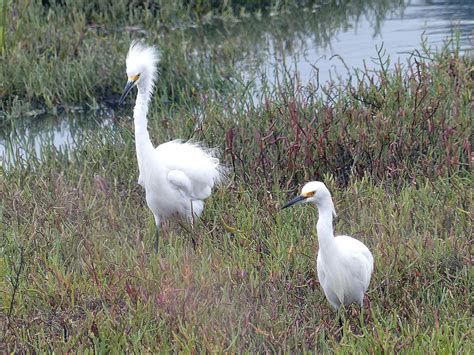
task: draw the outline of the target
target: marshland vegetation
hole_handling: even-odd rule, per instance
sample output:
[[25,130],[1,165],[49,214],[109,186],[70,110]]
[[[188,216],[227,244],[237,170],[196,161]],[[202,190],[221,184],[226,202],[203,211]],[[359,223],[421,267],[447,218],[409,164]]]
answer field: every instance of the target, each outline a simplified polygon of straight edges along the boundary
[[[0,179],[0,350],[5,351],[144,351],[287,351],[304,350],[358,352],[401,351],[467,353],[472,349],[472,103],[473,81],[472,60],[454,37],[435,50],[420,39],[420,48],[399,65],[379,51],[374,68],[349,69],[351,80],[301,82],[296,72],[286,71],[276,80],[247,81],[240,75],[239,56],[257,55],[251,44],[259,40],[261,21],[274,21],[275,36],[292,36],[287,42],[297,41],[301,32],[314,31],[320,41],[335,35],[348,19],[363,16],[369,8],[383,14],[401,5],[399,1],[320,2],[302,1],[306,10],[299,21],[286,21],[294,2],[255,1],[253,8],[239,6],[249,2],[230,1],[219,7],[212,1],[181,2],[120,0],[109,6],[99,1],[3,1],[2,60],[0,64],[0,125],[10,138],[23,132],[16,127],[22,116],[35,110],[70,114],[78,106],[86,112],[77,117],[98,122],[85,130],[79,123],[73,145],[59,148],[51,138],[33,143],[24,137],[21,151],[5,142]],[[153,252],[154,218],[145,206],[144,192],[139,185],[130,101],[122,111],[114,107],[126,78],[124,59],[131,38],[142,38],[162,48],[161,75],[151,107],[149,126],[155,144],[179,137],[192,138],[221,148],[221,158],[230,170],[230,181],[209,199],[201,219],[192,230],[181,224],[172,224],[168,238],[162,239],[159,254]],[[307,180],[323,180],[331,191],[339,214],[334,227],[363,241],[375,257],[375,270],[368,290],[364,313],[346,321],[342,335],[317,280],[314,254],[318,248],[312,207],[287,212],[279,209]],[[320,14],[320,30],[307,26],[315,8]],[[219,45],[208,46],[204,32],[213,31]],[[247,31],[238,24],[253,20],[257,26]],[[190,242],[190,233],[197,242],[196,250]],[[37,116],[29,117],[32,127]]]

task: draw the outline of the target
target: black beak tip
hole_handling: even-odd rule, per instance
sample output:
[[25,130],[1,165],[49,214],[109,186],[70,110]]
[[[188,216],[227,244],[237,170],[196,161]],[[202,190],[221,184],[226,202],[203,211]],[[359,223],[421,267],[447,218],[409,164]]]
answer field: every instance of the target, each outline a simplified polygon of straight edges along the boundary
[[306,199],[305,197],[300,195],[294,198],[288,202],[281,208],[282,210],[287,208]]
[[124,89],[123,93],[120,98],[118,102],[118,106],[120,106],[124,103],[125,99],[132,89],[134,85],[134,82],[132,81],[128,81]]

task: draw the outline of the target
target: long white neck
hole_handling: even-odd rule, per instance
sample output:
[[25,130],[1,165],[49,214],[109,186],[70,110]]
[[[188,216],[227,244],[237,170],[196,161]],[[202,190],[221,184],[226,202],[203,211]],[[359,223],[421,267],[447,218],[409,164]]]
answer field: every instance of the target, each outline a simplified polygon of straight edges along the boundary
[[333,246],[335,242],[333,228],[333,207],[332,203],[324,203],[318,206],[318,213],[319,215],[317,223],[317,231],[319,246],[319,250],[323,252],[329,250]]
[[137,157],[140,170],[141,172],[143,162],[146,161],[147,157],[151,155],[154,149],[150,138],[147,126],[147,116],[149,103],[151,98],[152,84],[150,85],[138,85],[138,92],[134,109],[135,140]]

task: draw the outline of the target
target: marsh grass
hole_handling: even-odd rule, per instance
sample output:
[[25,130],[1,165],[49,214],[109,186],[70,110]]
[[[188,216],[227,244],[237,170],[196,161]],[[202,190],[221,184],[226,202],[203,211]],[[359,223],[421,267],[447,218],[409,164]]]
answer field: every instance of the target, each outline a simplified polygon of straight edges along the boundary
[[[266,33],[270,27],[277,41],[285,46],[298,44],[302,33],[313,32],[317,43],[324,44],[342,27],[346,26],[354,19],[364,16],[375,19],[375,28],[386,13],[400,7],[400,1],[383,0],[344,1],[335,6],[332,2],[310,1],[259,1],[255,2],[227,1],[222,3],[211,1],[154,1],[146,2],[121,0],[106,4],[101,1],[58,1],[18,0],[8,4],[5,38],[9,60],[0,61],[0,110],[9,113],[15,109],[16,103],[49,109],[79,105],[95,108],[101,103],[115,104],[125,78],[124,57],[132,39],[143,38],[149,43],[159,46],[163,55],[160,66],[161,78],[157,87],[157,97],[166,105],[194,103],[195,92],[214,91],[230,96],[240,89],[239,61],[247,56],[262,61],[260,48],[266,45]],[[304,21],[292,21],[284,12],[296,5]],[[319,21],[311,21],[313,5],[319,13]],[[256,9],[244,9],[251,3]],[[263,16],[270,12],[281,16]]]
[[6,0],[2,0],[1,4],[0,5],[1,10],[0,15],[0,57],[4,57],[6,50],[6,37],[7,17],[7,13],[8,1]]
[[[209,199],[202,217],[193,230],[172,222],[168,237],[163,237],[158,255],[152,252],[154,223],[138,181],[130,105],[115,114],[116,125],[81,135],[73,149],[58,150],[50,140],[42,142],[40,158],[31,150],[22,156],[11,154],[0,168],[0,350],[4,352],[47,351],[143,352],[172,351],[199,352],[253,352],[276,351],[472,353],[472,150],[472,58],[459,56],[456,46],[434,53],[427,50],[389,71],[386,58],[380,54],[378,70],[356,72],[350,84],[324,83],[302,86],[295,75],[287,73],[274,85],[263,85],[257,98],[254,86],[233,86],[221,78],[218,68],[193,66],[192,61],[176,61],[174,76],[189,65],[208,74],[201,88],[185,72],[182,86],[164,78],[150,112],[150,133],[156,144],[177,137],[197,139],[221,149],[221,157],[231,172],[230,181]],[[38,21],[38,36],[50,30],[38,61],[61,58],[51,71],[74,76],[82,90],[39,73],[25,76],[25,82],[17,83],[29,57],[21,57],[16,46],[9,55],[22,65],[13,66],[8,89],[39,101],[63,102],[65,96],[99,101],[100,92],[119,91],[121,77],[108,76],[122,65],[111,58],[122,58],[128,44],[122,37],[114,42],[100,40],[100,28],[92,35],[81,20],[82,12],[71,13],[78,29],[61,35],[52,28],[66,26],[53,7],[39,16],[37,7],[18,2],[34,20],[50,15],[50,25],[43,28]],[[373,251],[376,266],[362,314],[355,308],[349,308],[342,334],[318,283],[315,270],[317,210],[309,206],[281,212],[280,207],[305,180],[322,179],[332,191],[338,213],[336,232],[355,235]],[[89,55],[94,70],[81,67],[71,59],[100,47],[105,59]],[[117,2],[115,15],[119,24],[125,13],[133,19],[135,12],[120,8],[126,2]],[[18,96],[10,102],[17,112],[24,109]],[[94,21],[100,23],[102,11],[85,9],[95,14]],[[169,52],[163,59],[171,63],[174,55]],[[83,35],[79,48],[73,43]],[[97,74],[100,67],[107,82]],[[191,236],[198,242],[194,251]]]
[[469,333],[471,329],[469,264],[471,228],[469,179],[458,177],[420,181],[417,185],[407,184],[401,189],[378,186],[368,179],[351,182],[341,191],[329,177],[324,178],[333,191],[339,215],[335,230],[355,234],[368,245],[375,257],[376,269],[368,294],[370,305],[364,312],[362,327],[357,318],[347,321],[343,338],[339,335],[332,311],[325,300],[315,276],[315,253],[317,246],[314,225],[316,211],[312,208],[300,208],[291,213],[279,211],[279,206],[289,195],[280,189],[260,189],[235,181],[232,187],[220,190],[209,201],[202,220],[192,232],[198,241],[198,249],[193,251],[189,233],[176,225],[162,242],[159,255],[152,253],[153,219],[144,205],[142,193],[136,186],[136,174],[131,174],[126,162],[131,147],[109,153],[109,147],[82,152],[80,161],[57,158],[35,172],[23,170],[5,178],[2,184],[2,283],[2,329],[6,350],[32,350],[127,350],[217,351],[323,349],[354,351],[401,351],[405,350],[463,352],[470,346]]
[[[198,96],[202,104],[199,112],[178,105],[167,111],[151,110],[150,130],[157,143],[173,137],[192,137],[221,148],[223,160],[231,168],[232,180],[209,199],[206,210],[193,231],[174,223],[157,256],[152,251],[154,224],[137,181],[132,123],[125,113],[119,116],[115,129],[103,129],[83,137],[72,151],[61,151],[45,141],[40,159],[26,159],[3,169],[0,183],[1,211],[0,313],[3,350],[110,351],[287,351],[306,350],[357,352],[391,352],[398,351],[466,353],[472,348],[471,290],[472,180],[469,148],[462,143],[470,136],[469,92],[472,85],[467,59],[446,52],[429,60],[421,60],[393,72],[376,72],[357,86],[330,94],[333,99],[316,99],[309,89],[285,84],[266,94],[262,103],[251,107],[246,100]],[[316,210],[310,207],[281,212],[280,205],[296,192],[298,184],[310,178],[323,179],[333,192],[339,216],[335,230],[354,235],[368,245],[374,254],[376,266],[363,314],[351,307],[341,336],[333,312],[322,294],[315,272],[316,237],[314,227]],[[192,249],[191,236],[198,242],[196,250]],[[348,163],[344,153],[356,158]],[[388,141],[398,142],[394,151]]]

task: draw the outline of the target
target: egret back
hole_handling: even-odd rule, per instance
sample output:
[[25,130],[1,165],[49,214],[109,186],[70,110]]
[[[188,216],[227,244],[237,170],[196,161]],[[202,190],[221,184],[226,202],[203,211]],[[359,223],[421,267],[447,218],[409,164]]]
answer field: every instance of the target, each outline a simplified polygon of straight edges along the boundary
[[[167,175],[171,171],[179,171],[182,175],[186,176],[189,181],[190,193],[203,199],[209,196],[211,191],[215,184],[218,184],[223,181],[225,174],[224,169],[220,166],[219,161],[215,156],[215,151],[203,147],[197,143],[189,142],[183,142],[179,140],[175,140],[160,145],[154,150],[155,158],[159,160],[159,165],[165,170]],[[203,191],[208,191],[207,196],[203,196]]]

